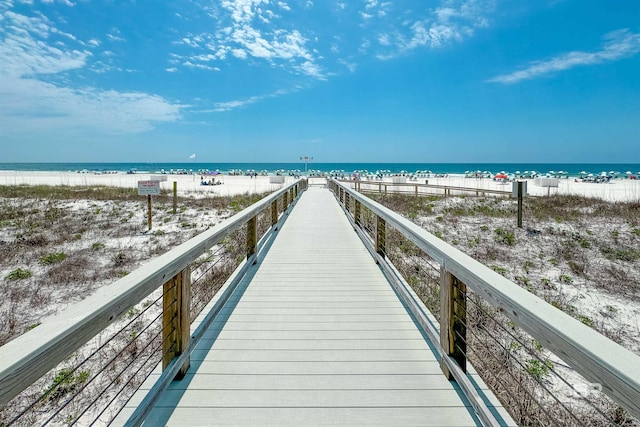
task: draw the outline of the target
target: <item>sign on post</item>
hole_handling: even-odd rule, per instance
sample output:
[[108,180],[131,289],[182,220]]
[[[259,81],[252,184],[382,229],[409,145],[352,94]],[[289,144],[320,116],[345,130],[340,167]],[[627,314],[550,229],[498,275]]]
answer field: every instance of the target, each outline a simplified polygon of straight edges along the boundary
[[155,195],[160,195],[160,181],[154,180],[146,180],[144,181],[138,181],[138,195],[143,195],[141,196],[148,195],[146,196]]
[[147,196],[148,202],[148,229],[151,230],[152,228],[152,195],[160,195],[160,181],[154,180],[147,180],[145,181],[138,181],[138,194],[142,196]]

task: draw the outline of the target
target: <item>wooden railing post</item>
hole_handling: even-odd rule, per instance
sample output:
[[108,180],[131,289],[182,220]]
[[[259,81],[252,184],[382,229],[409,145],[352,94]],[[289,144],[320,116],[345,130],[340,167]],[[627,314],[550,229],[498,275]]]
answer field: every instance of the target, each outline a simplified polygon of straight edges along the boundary
[[355,202],[354,218],[356,226],[361,227],[361,203],[360,201],[356,199]]
[[283,209],[285,212],[289,205],[288,198],[288,192],[285,192],[283,196]]
[[[466,285],[460,281],[454,276],[443,268],[441,269],[441,292],[440,335],[440,343],[445,352],[454,359],[464,372],[466,371]],[[446,377],[451,381],[452,375],[444,363],[441,362],[441,368]]]
[[257,252],[257,216],[253,216],[247,223],[247,227],[246,232],[247,232],[246,243],[246,247],[247,259],[248,259]]
[[[162,331],[163,341],[163,370],[166,369],[173,359],[181,354],[186,349],[189,344],[190,338],[190,316],[191,282],[190,265],[163,285],[163,327]],[[177,374],[175,379],[179,380],[183,378],[187,371],[190,365],[190,360],[188,359]]]
[[375,242],[376,252],[383,257],[385,256],[386,248],[386,221],[381,217],[377,215],[376,230],[376,240]]
[[345,208],[348,213],[350,210],[350,196],[348,192],[345,192]]
[[341,204],[345,203],[344,202],[344,190],[343,188],[339,188],[339,199]]
[[271,205],[271,225],[275,227],[278,221],[278,204],[277,200],[274,200]]

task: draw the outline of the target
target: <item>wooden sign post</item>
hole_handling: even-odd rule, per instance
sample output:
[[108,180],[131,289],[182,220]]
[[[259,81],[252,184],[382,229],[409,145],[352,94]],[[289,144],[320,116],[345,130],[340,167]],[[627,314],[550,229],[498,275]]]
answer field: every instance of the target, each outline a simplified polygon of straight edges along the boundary
[[160,195],[160,181],[156,180],[148,180],[144,181],[138,181],[138,195],[146,195],[148,200],[148,230],[150,231],[152,228],[152,195]]
[[517,226],[522,229],[523,207],[523,198],[526,194],[527,190],[527,181],[518,181],[513,183],[512,194],[512,198],[517,198],[518,203],[517,222]]

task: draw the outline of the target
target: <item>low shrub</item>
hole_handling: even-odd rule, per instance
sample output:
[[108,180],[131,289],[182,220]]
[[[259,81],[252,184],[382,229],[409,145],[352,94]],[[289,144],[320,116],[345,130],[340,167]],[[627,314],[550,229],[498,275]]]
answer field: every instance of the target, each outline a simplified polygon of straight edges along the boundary
[[25,279],[26,279],[32,276],[32,274],[29,270],[25,270],[21,268],[18,268],[14,270],[7,274],[6,279],[14,281]]

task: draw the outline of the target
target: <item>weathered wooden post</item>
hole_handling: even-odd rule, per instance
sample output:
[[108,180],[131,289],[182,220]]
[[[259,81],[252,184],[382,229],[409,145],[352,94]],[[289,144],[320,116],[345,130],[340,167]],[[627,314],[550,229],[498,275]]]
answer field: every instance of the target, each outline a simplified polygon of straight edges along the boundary
[[344,190],[345,189],[341,188],[339,190],[339,199],[341,204],[345,203],[344,202]]
[[356,226],[361,227],[361,203],[359,200],[355,199],[355,203],[354,218]]
[[[464,372],[466,371],[466,286],[454,276],[443,268],[441,270],[441,287],[440,342],[441,346],[446,352],[450,356],[454,359]],[[445,375],[449,380],[453,379],[451,373],[444,363],[441,362],[441,368]]]
[[376,252],[383,257],[385,256],[386,248],[386,221],[381,217],[377,215],[376,230],[376,240],[375,242]]
[[159,181],[155,180],[146,180],[144,181],[138,181],[138,195],[144,196],[145,195],[147,196],[148,214],[148,229],[151,230],[152,228],[152,202],[151,195],[160,195],[160,185]]
[[150,195],[148,195],[148,204],[148,230],[150,231],[152,228],[152,196]]
[[348,213],[350,210],[350,196],[348,192],[345,192],[345,208]]
[[517,227],[522,228],[523,206],[523,182],[518,180],[517,185],[517,194],[518,202],[517,223]]
[[289,205],[288,198],[288,192],[285,192],[283,196],[283,212],[284,210],[285,212]]
[[[163,339],[163,370],[165,370],[174,358],[180,355],[188,347],[190,340],[190,314],[191,282],[190,265],[163,285],[163,327],[162,331]],[[190,361],[188,358],[176,376],[178,380],[183,378],[190,366]]]
[[177,183],[175,180],[173,183],[173,214],[176,214],[177,212]]
[[278,202],[279,201],[275,200],[271,203],[271,225],[275,227],[278,221]]
[[247,259],[248,259],[257,252],[257,216],[253,216],[247,223],[247,227],[246,232],[247,232],[246,243],[246,247]]

